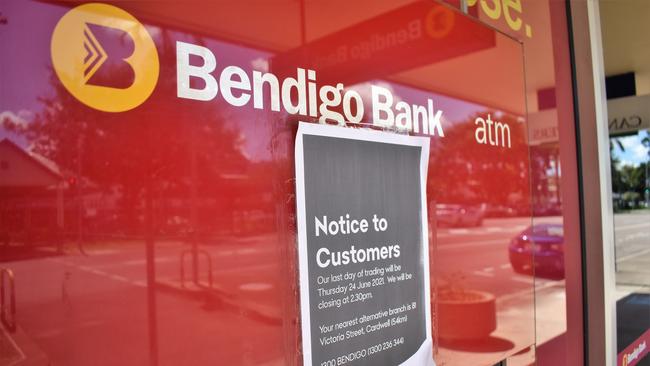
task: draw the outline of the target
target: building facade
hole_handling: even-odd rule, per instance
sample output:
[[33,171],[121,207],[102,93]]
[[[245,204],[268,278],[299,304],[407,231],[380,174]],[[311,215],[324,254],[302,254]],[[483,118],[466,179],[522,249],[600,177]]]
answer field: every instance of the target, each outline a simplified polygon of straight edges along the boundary
[[0,365],[534,365],[644,365],[650,363],[650,273],[649,106],[650,70],[646,1],[475,0],[309,1],[109,1],[98,3],[5,0],[0,7],[0,201],[0,266],[1,302]]

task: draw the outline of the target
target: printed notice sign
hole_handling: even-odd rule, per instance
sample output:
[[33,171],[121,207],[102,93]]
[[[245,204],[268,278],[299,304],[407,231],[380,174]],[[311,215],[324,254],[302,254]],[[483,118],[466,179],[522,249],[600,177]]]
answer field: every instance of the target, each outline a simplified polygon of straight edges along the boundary
[[295,145],[299,267],[303,354],[304,366],[323,366],[346,365],[360,366],[433,365],[430,308],[427,213],[425,192],[430,139],[383,132],[305,123],[300,123]]

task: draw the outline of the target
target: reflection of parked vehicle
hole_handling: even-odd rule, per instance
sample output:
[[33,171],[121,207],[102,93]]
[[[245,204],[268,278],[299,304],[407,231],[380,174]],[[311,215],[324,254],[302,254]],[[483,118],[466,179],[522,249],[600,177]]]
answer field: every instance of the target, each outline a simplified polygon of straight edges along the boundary
[[542,275],[564,276],[564,243],[563,226],[560,224],[537,224],[526,229],[513,238],[509,246],[509,256],[511,265],[516,272],[523,273],[532,273],[533,261],[534,259],[535,273]]
[[438,226],[479,226],[483,223],[484,214],[483,210],[480,206],[476,206],[456,204],[436,204],[436,215]]

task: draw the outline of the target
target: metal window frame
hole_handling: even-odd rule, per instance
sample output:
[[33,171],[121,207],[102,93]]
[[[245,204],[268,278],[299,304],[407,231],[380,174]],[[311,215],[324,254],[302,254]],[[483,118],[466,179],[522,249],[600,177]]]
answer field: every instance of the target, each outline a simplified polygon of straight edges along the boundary
[[567,13],[569,23],[573,77],[574,100],[579,182],[583,272],[583,286],[584,352],[586,365],[616,366],[616,311],[614,237],[609,140],[607,125],[607,110],[605,90],[605,80],[600,21],[599,2],[595,0],[580,1],[574,0],[567,2]]

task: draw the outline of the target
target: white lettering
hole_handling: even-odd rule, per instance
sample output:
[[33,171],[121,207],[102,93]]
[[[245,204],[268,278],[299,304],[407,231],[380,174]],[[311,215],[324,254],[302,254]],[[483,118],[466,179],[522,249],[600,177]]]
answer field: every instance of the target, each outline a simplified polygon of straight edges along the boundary
[[[220,91],[225,101],[232,106],[240,107],[248,105],[252,99],[253,109],[263,109],[268,106],[271,111],[280,112],[282,108],[288,114],[318,118],[320,123],[334,123],[344,127],[347,123],[357,124],[363,122],[366,107],[360,93],[354,90],[346,90],[342,82],[335,85],[318,85],[316,79],[316,71],[310,69],[296,68],[296,77],[286,77],[281,80],[273,73],[256,71],[249,72],[237,66],[226,66],[219,72],[214,72],[217,68],[217,58],[208,48],[184,42],[176,41],[177,72],[177,97],[202,101],[210,101],[217,97]],[[394,97],[391,89],[371,84],[371,93],[372,125],[410,131],[427,135],[444,137],[442,122],[443,111],[434,109],[432,100],[428,98],[427,105],[410,104]],[[488,115],[488,141],[491,145],[501,143],[511,146],[509,125],[498,122],[492,127],[492,121]],[[496,142],[492,137],[492,129],[496,131]],[[407,37],[406,30],[402,36]]]
[[[250,81],[248,76],[241,68],[234,66],[228,66],[223,71],[220,77],[221,91],[224,98],[231,105],[240,107],[248,103],[250,99],[250,94],[246,93],[242,93],[239,97],[233,95],[232,90],[233,89],[244,91],[250,91],[251,89]],[[233,76],[237,76],[239,80],[233,80]]]
[[[436,111],[434,116],[433,102],[429,98],[427,104],[428,105],[429,133],[431,135],[437,135],[444,138],[444,133],[441,125],[441,121],[442,111],[440,110]],[[434,133],[434,127],[436,131]]]
[[[296,114],[307,115],[306,89],[305,70],[301,68],[297,68],[297,79],[289,77],[284,80],[282,84],[282,102],[285,110],[290,114]],[[297,101],[294,105],[292,98],[292,90],[295,90],[297,97]]]
[[259,109],[263,109],[264,98],[263,95],[263,84],[266,83],[269,85],[269,91],[271,102],[271,110],[276,111],[280,111],[280,103],[279,82],[276,76],[270,73],[262,73],[258,71],[253,71],[253,84],[254,104],[254,108]]
[[[388,89],[381,87],[372,85],[371,89],[373,112],[373,124],[378,126],[387,127],[393,126],[394,122],[394,115],[392,110],[393,98],[392,93]],[[381,116],[383,111],[385,118]],[[384,100],[380,101],[380,96]]]
[[[183,42],[177,41],[177,97],[182,98],[204,101],[212,100],[218,94],[218,86],[216,80],[210,73],[214,71],[216,67],[216,60],[214,55],[208,48]],[[190,83],[191,77],[201,78],[205,83],[205,86],[200,89],[191,88]],[[190,65],[190,55],[194,55],[199,57],[204,61],[202,66]]]
[[326,257],[330,255],[330,251],[326,248],[320,248],[317,252],[316,257],[317,255],[317,263],[321,268],[325,268],[330,265],[330,261],[329,259],[323,260],[325,261],[321,260],[322,253],[326,255]]

